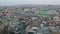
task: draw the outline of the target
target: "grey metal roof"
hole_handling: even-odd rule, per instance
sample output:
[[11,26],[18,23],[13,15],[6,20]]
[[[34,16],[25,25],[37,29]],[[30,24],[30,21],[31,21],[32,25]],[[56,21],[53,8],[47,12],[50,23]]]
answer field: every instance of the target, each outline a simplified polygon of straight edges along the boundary
[[57,15],[59,15],[58,11],[57,13],[56,10],[50,10],[49,9],[48,14]]

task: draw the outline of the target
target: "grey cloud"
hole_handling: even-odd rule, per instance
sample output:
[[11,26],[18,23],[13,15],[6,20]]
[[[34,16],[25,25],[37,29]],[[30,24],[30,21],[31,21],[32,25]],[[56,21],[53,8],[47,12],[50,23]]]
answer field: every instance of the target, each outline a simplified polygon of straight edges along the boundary
[[55,5],[59,5],[60,4],[60,0],[0,0],[0,5],[10,5],[21,4],[46,4]]

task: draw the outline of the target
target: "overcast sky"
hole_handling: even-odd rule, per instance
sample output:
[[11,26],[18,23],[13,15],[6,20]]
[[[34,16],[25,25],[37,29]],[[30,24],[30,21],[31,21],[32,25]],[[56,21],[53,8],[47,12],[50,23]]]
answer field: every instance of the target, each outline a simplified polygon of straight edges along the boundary
[[60,0],[0,0],[0,5],[12,5],[23,4],[44,4],[55,5],[60,5]]

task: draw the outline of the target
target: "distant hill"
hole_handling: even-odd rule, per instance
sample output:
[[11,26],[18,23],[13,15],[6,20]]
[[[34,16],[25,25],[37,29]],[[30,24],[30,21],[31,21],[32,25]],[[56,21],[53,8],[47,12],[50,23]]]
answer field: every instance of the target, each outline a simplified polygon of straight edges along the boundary
[[56,9],[60,9],[60,5],[37,5],[33,4],[35,5],[31,4],[25,4],[21,5],[17,5],[5,6],[0,6],[1,7],[18,7],[16,8],[23,7],[31,7],[29,8],[33,7],[42,8],[49,8]]

